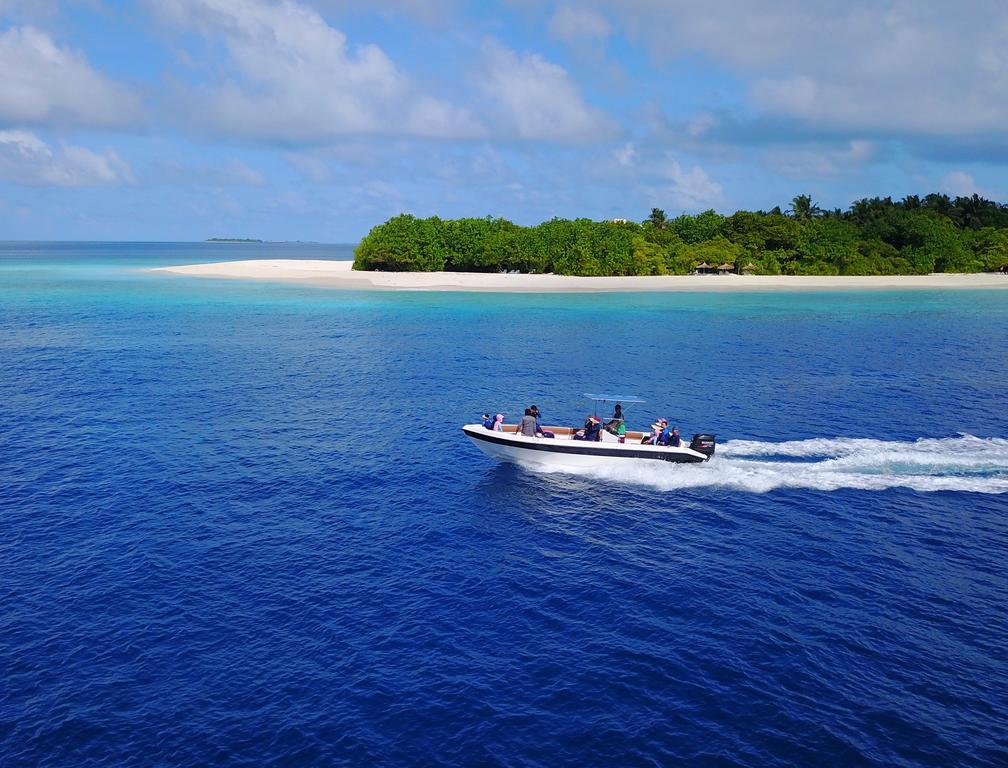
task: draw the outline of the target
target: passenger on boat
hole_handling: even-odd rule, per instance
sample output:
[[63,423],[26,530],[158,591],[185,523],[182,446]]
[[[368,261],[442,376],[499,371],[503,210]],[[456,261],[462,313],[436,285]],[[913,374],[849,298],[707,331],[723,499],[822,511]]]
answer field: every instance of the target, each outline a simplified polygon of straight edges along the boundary
[[483,427],[488,430],[494,430],[494,421],[490,414],[484,413],[483,416]]
[[534,416],[533,416],[530,408],[526,408],[524,414],[518,427],[516,433],[529,437],[536,437],[541,431],[537,430],[537,424]]
[[652,432],[641,440],[641,444],[658,445],[664,428],[659,420],[651,425]]
[[618,437],[620,442],[625,441],[626,429],[626,425],[623,417],[621,404],[617,402],[614,408],[614,412],[612,418],[602,426],[606,431]]
[[674,426],[669,440],[669,445],[676,447],[680,447],[681,441],[679,430],[677,426]]
[[664,446],[668,446],[671,433],[667,419],[663,418],[658,419],[658,423],[661,425],[661,432],[655,445]]
[[504,415],[499,413],[495,415],[492,427],[492,431],[503,431],[503,427]]
[[593,415],[589,415],[586,419],[585,425],[581,430],[577,430],[572,436],[574,440],[591,441],[600,441],[601,423],[599,419]]
[[536,421],[536,432],[545,438],[555,438],[554,432],[542,430],[540,422],[541,414],[536,404],[530,405],[530,410]]
[[[612,418],[603,425],[606,430],[616,434],[615,430],[617,426],[624,423],[624,418],[622,412],[622,408],[620,403],[616,403],[614,407],[614,412]],[[624,434],[625,432],[625,425],[624,427]]]

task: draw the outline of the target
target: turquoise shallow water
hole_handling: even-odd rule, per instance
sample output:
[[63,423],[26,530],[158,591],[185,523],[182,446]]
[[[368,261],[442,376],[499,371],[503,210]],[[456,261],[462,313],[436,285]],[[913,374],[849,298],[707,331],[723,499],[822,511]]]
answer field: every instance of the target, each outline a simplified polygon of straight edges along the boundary
[[[231,258],[349,258],[348,247],[275,244],[0,244],[0,564],[0,763],[5,765],[240,764],[433,764],[550,765],[757,764],[1000,765],[1008,761],[1008,583],[1002,569],[1008,553],[1008,296],[1005,292],[551,296],[343,292],[148,274],[143,267]],[[553,422],[576,423],[588,407],[580,393],[597,389],[631,391],[649,402],[627,413],[637,427],[662,414],[691,431],[716,431],[719,453],[703,466],[632,466],[617,475],[543,475],[491,464],[457,430],[487,409],[513,414],[535,401]]]

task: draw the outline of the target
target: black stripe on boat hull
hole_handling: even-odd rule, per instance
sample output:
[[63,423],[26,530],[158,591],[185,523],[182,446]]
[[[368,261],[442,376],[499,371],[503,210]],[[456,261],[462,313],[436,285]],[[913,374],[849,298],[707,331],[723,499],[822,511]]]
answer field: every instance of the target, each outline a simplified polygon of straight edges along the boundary
[[619,458],[636,458],[666,461],[676,463],[700,463],[705,458],[681,453],[647,451],[622,448],[603,448],[600,443],[585,445],[576,445],[574,441],[558,441],[544,437],[539,443],[515,443],[510,440],[498,437],[492,433],[480,434],[462,429],[468,436],[474,439],[524,450],[543,451],[551,453],[599,456]]

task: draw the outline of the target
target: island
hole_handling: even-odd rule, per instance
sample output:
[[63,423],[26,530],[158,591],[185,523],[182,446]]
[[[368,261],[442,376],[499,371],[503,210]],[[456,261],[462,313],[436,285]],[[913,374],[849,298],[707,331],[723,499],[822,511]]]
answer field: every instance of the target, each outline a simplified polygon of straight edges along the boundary
[[625,220],[553,219],[534,226],[521,226],[501,218],[439,219],[400,214],[373,228],[355,249],[355,260],[295,259],[259,259],[161,267],[153,271],[200,277],[287,282],[345,290],[532,292],[816,291],[1008,289],[1008,206],[976,196],[953,198],[937,193],[921,197],[861,199],[845,210],[822,211],[808,195],[795,196],[787,210],[739,211],[727,216],[712,210],[670,218],[657,207],[640,223]]
[[718,273],[807,276],[881,276],[1008,271],[1008,206],[976,196],[953,198],[935,193],[895,201],[888,197],[856,200],[847,210],[822,211],[807,194],[795,197],[786,212],[777,207],[769,211],[739,211],[727,216],[713,210],[670,218],[658,207],[640,223],[625,220],[553,219],[534,226],[521,226],[499,217],[448,219],[400,214],[373,228],[355,249],[355,270],[403,272],[547,273],[576,276],[649,276]]
[[204,242],[213,243],[263,243],[264,241],[260,239],[246,238],[218,238],[209,238]]

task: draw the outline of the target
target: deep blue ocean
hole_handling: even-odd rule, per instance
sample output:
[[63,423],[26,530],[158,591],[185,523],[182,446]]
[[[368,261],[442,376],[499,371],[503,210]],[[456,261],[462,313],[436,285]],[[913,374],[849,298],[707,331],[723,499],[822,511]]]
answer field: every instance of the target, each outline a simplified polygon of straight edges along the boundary
[[[348,246],[297,245],[3,243],[0,257],[0,766],[380,765],[553,766],[754,765],[1005,766],[1008,751],[1008,291],[761,294],[526,295],[355,292],[144,273],[144,267],[246,258],[350,258]],[[625,409],[633,428],[665,415],[689,434],[716,432],[718,452],[707,465],[631,465],[618,474],[541,474],[489,461],[459,430],[488,410],[514,417],[534,401],[550,423],[579,424],[591,407],[582,392],[621,391],[648,401]]]

